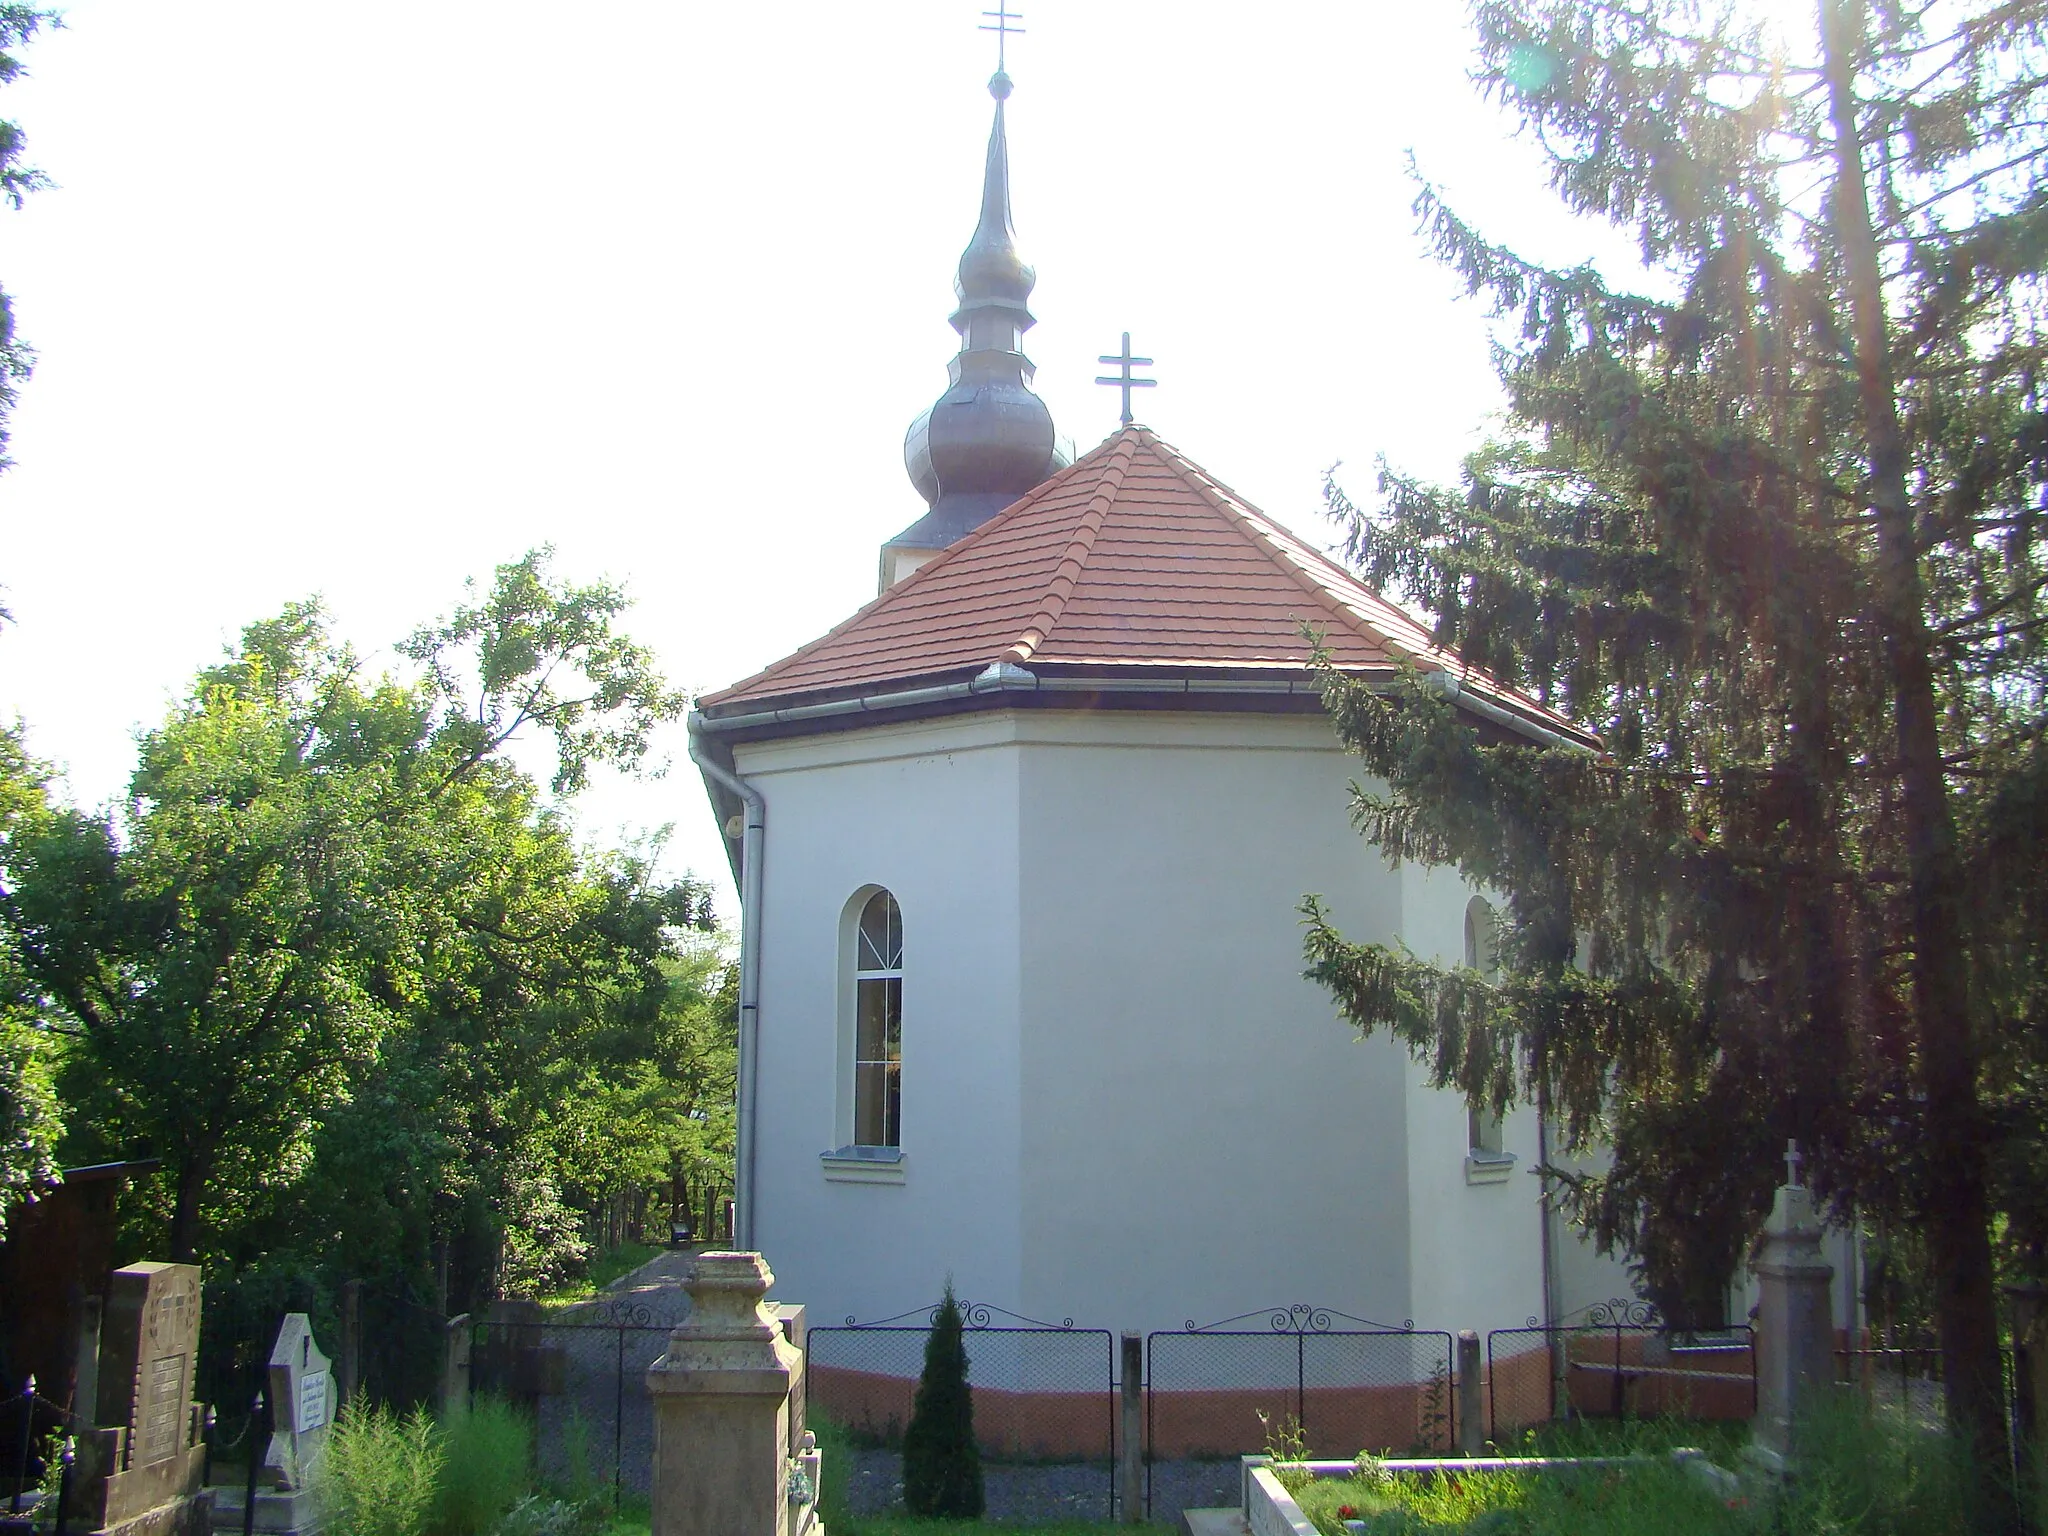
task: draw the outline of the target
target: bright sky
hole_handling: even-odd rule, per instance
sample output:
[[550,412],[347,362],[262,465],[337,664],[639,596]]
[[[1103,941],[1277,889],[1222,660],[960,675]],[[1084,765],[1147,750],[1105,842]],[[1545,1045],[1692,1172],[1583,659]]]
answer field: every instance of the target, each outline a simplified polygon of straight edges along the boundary
[[[629,625],[691,689],[722,687],[811,639],[873,595],[878,545],[923,511],[901,467],[903,429],[945,387],[952,271],[975,220],[995,38],[976,30],[984,0],[891,0],[879,5],[632,0],[586,7],[513,0],[71,0],[66,26],[24,52],[31,76],[0,95],[56,186],[0,220],[0,272],[41,362],[14,416],[13,468],[0,478],[0,716],[19,715],[86,805],[121,793],[133,742],[245,623],[318,592],[346,637],[372,656],[458,599],[463,579],[550,542],[565,575],[621,579],[639,600]],[[1555,264],[1624,248],[1556,211],[1530,148],[1471,89],[1462,5],[1168,0],[1020,0],[1026,35],[1009,43],[1014,210],[1021,248],[1040,272],[1028,347],[1057,424],[1084,451],[1116,426],[1116,393],[1091,383],[1123,330],[1158,366],[1140,418],[1273,515],[1326,543],[1318,485],[1327,465],[1366,495],[1376,455],[1447,478],[1497,407],[1483,313],[1429,257],[1415,231],[1407,152],[1484,228]],[[726,881],[722,851],[678,724],[664,781],[601,783],[578,808],[592,840],[673,822],[670,862]]]

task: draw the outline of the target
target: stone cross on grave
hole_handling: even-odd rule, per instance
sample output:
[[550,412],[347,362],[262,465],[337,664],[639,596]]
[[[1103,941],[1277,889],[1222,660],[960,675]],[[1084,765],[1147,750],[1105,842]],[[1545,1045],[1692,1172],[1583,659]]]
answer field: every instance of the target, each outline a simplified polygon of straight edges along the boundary
[[307,1314],[293,1313],[285,1315],[268,1363],[268,1383],[273,1430],[264,1459],[265,1480],[273,1486],[289,1490],[305,1489],[324,1455],[327,1432],[339,1402],[330,1358],[317,1347]]

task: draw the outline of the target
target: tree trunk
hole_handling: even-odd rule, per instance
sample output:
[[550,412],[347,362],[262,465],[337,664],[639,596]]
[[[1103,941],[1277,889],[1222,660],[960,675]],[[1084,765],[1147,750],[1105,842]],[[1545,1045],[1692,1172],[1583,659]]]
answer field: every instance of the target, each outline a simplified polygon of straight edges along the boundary
[[210,1174],[213,1156],[211,1147],[197,1147],[190,1150],[177,1167],[177,1183],[167,1242],[171,1262],[190,1263],[196,1261],[196,1243],[199,1227],[199,1205]]
[[1892,688],[1909,863],[1913,988],[1920,1046],[1929,1172],[1925,1216],[1931,1252],[1950,1423],[1971,1442],[1980,1467],[1997,1477],[2009,1466],[1989,1220],[1987,1130],[1979,1097],[1962,908],[1962,871],[1938,737],[1938,717],[1913,510],[1907,487],[1908,454],[1897,406],[1878,247],[1869,212],[1851,58],[1863,35],[1862,0],[1821,0],[1821,19],[1834,137],[1834,194],[1868,451],[1870,503],[1878,533],[1877,605]]

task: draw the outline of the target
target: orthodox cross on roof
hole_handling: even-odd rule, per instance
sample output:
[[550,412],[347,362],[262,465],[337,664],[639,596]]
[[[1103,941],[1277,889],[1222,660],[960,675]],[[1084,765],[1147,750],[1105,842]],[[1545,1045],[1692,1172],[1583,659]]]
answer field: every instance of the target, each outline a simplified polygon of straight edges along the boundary
[[1022,35],[1025,29],[1009,24],[1023,19],[1021,13],[1007,12],[1007,0],[998,0],[998,9],[994,11],[983,11],[983,15],[991,20],[994,24],[983,23],[978,29],[998,33],[998,75],[1006,71],[1005,58],[1007,35]]
[[1787,1170],[1787,1183],[1789,1187],[1801,1187],[1804,1161],[1796,1139],[1787,1142],[1785,1159]]
[[1097,361],[1104,364],[1121,365],[1120,376],[1098,377],[1096,381],[1099,385],[1119,387],[1122,393],[1121,424],[1130,425],[1134,419],[1131,408],[1131,389],[1156,387],[1156,379],[1133,377],[1132,370],[1133,366],[1148,367],[1153,366],[1153,358],[1131,356],[1131,333],[1122,333],[1122,346],[1120,355],[1101,355]]

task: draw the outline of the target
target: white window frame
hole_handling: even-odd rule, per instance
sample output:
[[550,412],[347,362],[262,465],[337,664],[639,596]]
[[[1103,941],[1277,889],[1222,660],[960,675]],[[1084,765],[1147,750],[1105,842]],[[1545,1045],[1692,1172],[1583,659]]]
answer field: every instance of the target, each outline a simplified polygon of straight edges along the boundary
[[[1467,1132],[1464,1168],[1466,1183],[1473,1185],[1505,1183],[1510,1179],[1517,1157],[1503,1149],[1504,1120],[1489,1110],[1467,1104]],[[1464,967],[1477,971],[1488,982],[1498,980],[1497,921],[1492,904],[1477,894],[1468,901],[1464,915]]]
[[[846,904],[840,925],[837,1050],[834,1096],[835,1150],[820,1154],[825,1178],[840,1183],[902,1183],[906,1163],[901,1143],[902,984],[904,976],[900,938],[904,926],[900,901],[888,887],[871,885],[862,887]],[[897,1098],[895,1143],[862,1143],[857,1139],[861,1119],[859,1097],[863,1066],[877,1064],[860,1057],[860,1029],[863,986],[895,983],[895,1058],[881,1057],[881,1063],[896,1068]],[[873,954],[863,935],[863,921],[871,903],[884,898],[894,905],[897,948],[893,956]]]

